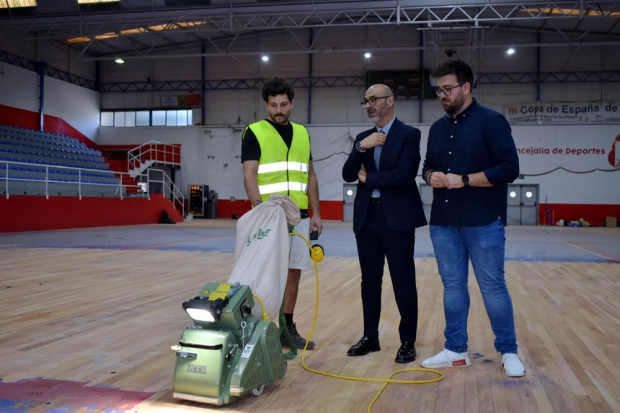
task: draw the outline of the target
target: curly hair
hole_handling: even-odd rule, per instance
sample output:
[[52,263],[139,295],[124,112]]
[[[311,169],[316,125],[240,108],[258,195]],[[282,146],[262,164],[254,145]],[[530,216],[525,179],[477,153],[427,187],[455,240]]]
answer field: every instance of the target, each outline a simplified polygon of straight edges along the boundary
[[455,75],[459,84],[469,82],[473,89],[474,83],[474,75],[472,70],[470,66],[465,62],[461,60],[451,60],[446,62],[445,62],[437,67],[431,72],[431,77],[438,78],[449,75]]
[[293,87],[283,78],[277,76],[265,82],[262,88],[262,96],[265,102],[268,102],[270,96],[276,96],[282,94],[286,94],[289,100],[289,101],[293,101],[295,94]]

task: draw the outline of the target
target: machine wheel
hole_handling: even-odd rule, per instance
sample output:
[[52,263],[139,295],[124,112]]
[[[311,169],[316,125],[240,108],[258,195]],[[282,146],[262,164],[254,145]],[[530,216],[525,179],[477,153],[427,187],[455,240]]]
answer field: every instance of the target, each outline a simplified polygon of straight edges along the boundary
[[262,394],[264,390],[265,384],[263,384],[259,387],[255,388],[251,390],[251,394],[254,396],[258,397],[258,396],[262,395]]

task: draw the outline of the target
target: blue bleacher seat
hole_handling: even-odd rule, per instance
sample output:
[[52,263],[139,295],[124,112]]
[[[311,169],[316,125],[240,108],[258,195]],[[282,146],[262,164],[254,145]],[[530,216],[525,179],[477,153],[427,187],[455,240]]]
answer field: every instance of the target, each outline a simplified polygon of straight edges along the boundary
[[[16,162],[20,164],[9,164],[8,172],[10,180],[27,181],[44,181],[47,174],[49,182],[62,182],[74,184],[78,183],[100,185],[119,187],[120,177],[111,170],[103,158],[101,152],[88,147],[77,140],[64,135],[4,125],[0,125],[0,161]],[[0,177],[7,175],[7,164],[0,164]],[[60,166],[81,169],[59,169]],[[92,191],[102,195],[102,191]]]

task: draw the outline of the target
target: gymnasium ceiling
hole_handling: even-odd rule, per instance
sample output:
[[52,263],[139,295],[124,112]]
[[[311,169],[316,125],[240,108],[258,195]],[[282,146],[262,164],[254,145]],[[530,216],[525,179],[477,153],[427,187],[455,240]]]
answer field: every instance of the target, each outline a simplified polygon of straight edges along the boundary
[[[78,0],[0,0],[0,36],[10,40],[49,40],[67,45],[75,50],[73,58],[79,60],[110,60],[120,56],[126,59],[146,59],[189,56],[248,55],[263,53],[294,54],[321,53],[316,42],[325,31],[332,27],[365,27],[376,51],[427,50],[442,50],[461,47],[474,48],[518,46],[525,47],[573,47],[577,49],[605,45],[620,46],[620,1],[546,1],[519,2],[512,0],[467,1],[459,0],[446,1],[418,0],[333,1],[321,0],[307,1],[285,0],[124,0],[95,4],[78,4]],[[243,38],[281,30],[296,40],[293,46],[262,51],[242,49],[236,46]],[[393,42],[402,28],[410,25],[424,32],[424,43],[395,47]],[[360,38],[360,43],[340,52],[359,52],[369,50]],[[202,54],[184,46],[207,45],[208,51]],[[32,1],[36,7],[10,7],[24,1]],[[381,27],[391,26],[387,37]],[[312,41],[308,41],[308,31],[312,27]]]

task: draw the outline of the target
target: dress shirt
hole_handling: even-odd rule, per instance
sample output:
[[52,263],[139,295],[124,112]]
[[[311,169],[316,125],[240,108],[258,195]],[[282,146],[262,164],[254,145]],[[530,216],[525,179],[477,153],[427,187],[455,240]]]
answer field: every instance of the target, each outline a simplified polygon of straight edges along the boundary
[[514,181],[519,176],[519,161],[510,126],[504,116],[493,110],[480,105],[473,99],[472,103],[454,118],[448,114],[434,123],[430,129],[426,156],[423,169],[423,174],[430,170],[463,175],[483,172],[493,187],[465,187],[457,189],[433,188],[433,201],[430,224],[434,225],[465,226],[470,227],[490,224],[499,217],[506,226],[507,198],[507,184]]

